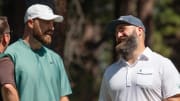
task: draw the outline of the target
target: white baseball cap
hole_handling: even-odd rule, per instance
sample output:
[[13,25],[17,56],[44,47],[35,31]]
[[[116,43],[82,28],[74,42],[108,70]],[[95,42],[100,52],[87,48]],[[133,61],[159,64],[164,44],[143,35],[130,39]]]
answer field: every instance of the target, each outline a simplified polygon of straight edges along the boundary
[[53,13],[53,11],[49,6],[41,4],[33,4],[35,5],[31,5],[27,10],[25,14],[24,20],[25,24],[28,20],[32,19],[37,18],[44,20],[54,20],[54,22],[62,22],[63,20],[63,16],[57,15]]

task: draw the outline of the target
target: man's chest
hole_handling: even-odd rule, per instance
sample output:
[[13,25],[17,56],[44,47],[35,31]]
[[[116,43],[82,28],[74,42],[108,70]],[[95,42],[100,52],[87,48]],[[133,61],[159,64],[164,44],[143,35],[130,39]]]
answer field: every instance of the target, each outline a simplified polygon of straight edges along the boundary
[[113,91],[122,91],[126,89],[127,88],[132,88],[130,87],[137,88],[141,88],[151,90],[156,89],[160,89],[161,87],[161,75],[158,70],[151,66],[152,65],[147,65],[143,66],[139,65],[135,67],[128,67],[122,68],[118,71],[110,78],[109,78],[108,82],[109,88]]

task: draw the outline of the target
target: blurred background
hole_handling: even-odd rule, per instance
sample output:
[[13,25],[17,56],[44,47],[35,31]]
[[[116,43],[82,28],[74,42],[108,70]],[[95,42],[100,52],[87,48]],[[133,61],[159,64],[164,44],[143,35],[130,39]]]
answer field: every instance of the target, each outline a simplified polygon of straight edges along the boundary
[[55,32],[53,38],[54,39],[52,45],[48,47],[57,52],[63,58],[65,65],[72,87],[73,93],[70,97],[70,101],[97,101],[99,93],[99,89],[103,73],[107,66],[116,61],[118,57],[114,49],[115,43],[114,34],[106,32],[106,27],[108,23],[112,20],[117,18],[121,15],[125,15],[130,14],[134,15],[138,17],[143,21],[145,25],[147,30],[146,35],[146,46],[150,47],[153,50],[171,59],[180,72],[180,5],[180,0],[0,0],[0,15],[3,15],[7,16],[12,30],[11,37],[11,43],[15,41],[22,36],[24,24],[23,21],[24,14],[27,7],[35,3],[41,3],[46,4],[53,8],[56,13],[64,16],[65,19],[63,23],[55,24]]

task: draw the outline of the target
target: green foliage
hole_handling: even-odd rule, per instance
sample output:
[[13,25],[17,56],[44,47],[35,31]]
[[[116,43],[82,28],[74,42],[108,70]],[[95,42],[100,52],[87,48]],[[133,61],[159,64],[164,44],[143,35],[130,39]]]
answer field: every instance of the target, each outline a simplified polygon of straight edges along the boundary
[[[173,0],[159,0],[159,2],[156,2],[156,8],[155,6],[156,11],[154,15],[155,15],[154,20],[155,26],[155,30],[153,36],[152,35],[153,43],[152,48],[157,51],[161,53],[165,56],[170,57],[172,55],[173,51],[172,46],[172,42],[170,41],[172,38],[176,38],[177,34],[179,34],[180,22],[180,14],[177,13],[176,11],[178,11],[174,7],[175,4]],[[175,39],[173,40],[177,40],[179,39]]]
[[153,50],[160,53],[165,56],[168,57],[171,55],[172,51],[170,47],[163,43],[163,41],[164,41],[161,33],[159,32],[155,32],[153,36],[153,40],[152,38],[154,44],[152,46]]

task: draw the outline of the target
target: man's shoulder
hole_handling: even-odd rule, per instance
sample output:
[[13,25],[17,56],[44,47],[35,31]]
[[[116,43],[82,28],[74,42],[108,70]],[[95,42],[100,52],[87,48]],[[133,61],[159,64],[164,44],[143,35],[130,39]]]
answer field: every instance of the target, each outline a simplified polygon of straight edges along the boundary
[[0,62],[3,61],[11,61],[11,59],[8,54],[0,54]]
[[157,61],[172,61],[170,59],[164,56],[159,53],[155,52],[152,53],[152,58],[151,56],[152,60]]
[[113,74],[121,68],[119,65],[118,67],[119,63],[120,62],[115,62],[110,65],[106,67],[108,68],[106,68],[105,71],[104,75],[106,76],[112,74]]
[[7,49],[11,48],[9,49],[15,49],[19,47],[20,45],[20,40],[18,40],[9,45]]
[[11,62],[12,61],[10,57],[8,56],[4,56],[6,57],[0,58],[0,63],[4,62],[5,61]]
[[3,53],[1,54],[0,55],[0,59],[8,56],[8,54]]
[[158,67],[164,70],[165,69],[175,67],[173,62],[168,58],[156,52],[153,52],[153,53],[150,59],[149,63],[153,65],[155,65],[153,66],[157,68]]
[[12,60],[13,60],[16,54],[22,54],[22,50],[23,52],[21,45],[20,46],[20,41],[18,41],[20,40],[16,41],[7,47],[7,48],[4,53],[7,54],[9,55],[7,56],[10,56]]

